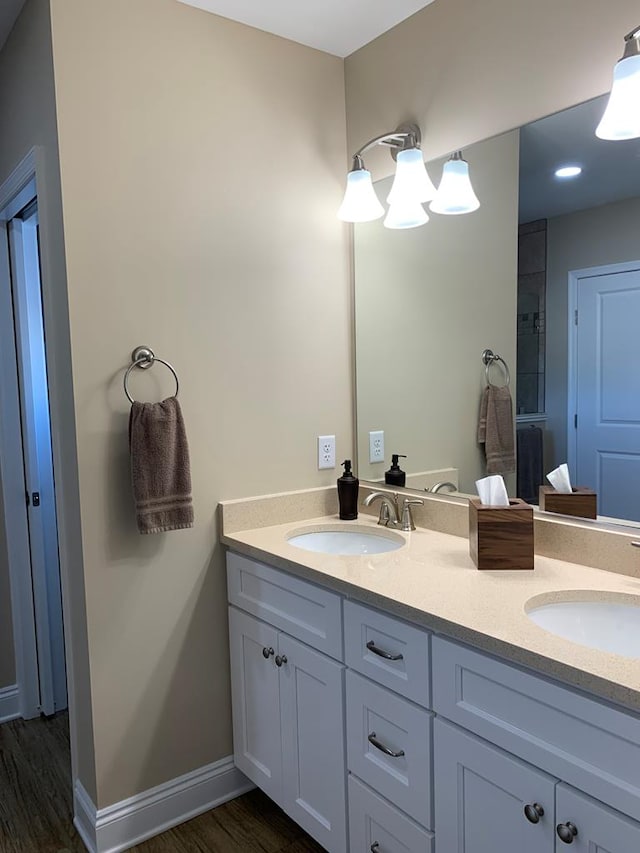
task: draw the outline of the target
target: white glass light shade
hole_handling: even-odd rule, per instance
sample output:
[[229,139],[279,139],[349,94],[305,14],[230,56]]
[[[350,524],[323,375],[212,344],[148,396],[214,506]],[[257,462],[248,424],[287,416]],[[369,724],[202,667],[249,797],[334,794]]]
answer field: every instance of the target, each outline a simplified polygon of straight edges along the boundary
[[387,203],[411,201],[426,202],[434,198],[436,190],[426,170],[421,150],[416,148],[399,151],[397,155],[395,177],[390,191],[387,197]]
[[633,55],[619,61],[615,66],[613,84],[605,112],[596,130],[596,137],[607,140],[622,140],[640,137],[640,55]]
[[421,203],[416,200],[403,202],[399,201],[394,201],[390,206],[386,217],[383,224],[386,228],[393,229],[407,229],[420,226],[428,222],[429,218]]
[[364,169],[350,171],[347,176],[347,185],[343,201],[338,211],[338,218],[350,222],[366,222],[376,220],[384,215],[384,209],[377,196],[373,187],[370,171]]
[[479,208],[480,203],[474,191],[470,181],[468,163],[463,159],[455,156],[446,162],[443,168],[443,175],[436,195],[430,205],[432,211],[440,214],[457,215],[471,212]]

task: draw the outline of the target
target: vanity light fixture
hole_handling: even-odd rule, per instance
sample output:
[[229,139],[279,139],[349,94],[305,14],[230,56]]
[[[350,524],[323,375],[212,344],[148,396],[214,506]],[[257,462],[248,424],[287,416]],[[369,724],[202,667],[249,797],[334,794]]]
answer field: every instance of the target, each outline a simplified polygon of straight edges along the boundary
[[624,37],[625,45],[623,56],[617,63],[614,69],[613,83],[608,103],[602,118],[595,132],[599,138],[607,140],[626,140],[640,137],[640,25],[630,32]]
[[455,151],[444,165],[442,178],[435,197],[430,205],[430,210],[436,213],[450,215],[457,215],[469,213],[478,209],[480,203],[474,191],[470,180],[468,163],[463,157],[461,151]]
[[569,179],[574,178],[578,176],[582,173],[582,167],[575,165],[568,165],[559,168],[555,170],[554,174],[556,178],[563,179]]
[[377,145],[387,146],[396,161],[396,171],[393,184],[387,198],[390,207],[384,222],[385,227],[397,229],[417,227],[427,222],[429,218],[421,204],[435,196],[435,189],[427,173],[420,147],[421,135],[419,127],[413,124],[399,126],[396,131],[374,138],[361,147],[353,156],[352,168],[347,177],[347,186],[344,198],[337,215],[341,220],[352,222],[365,222],[377,219],[384,215],[384,208],[376,195],[369,171],[365,169],[362,154]]

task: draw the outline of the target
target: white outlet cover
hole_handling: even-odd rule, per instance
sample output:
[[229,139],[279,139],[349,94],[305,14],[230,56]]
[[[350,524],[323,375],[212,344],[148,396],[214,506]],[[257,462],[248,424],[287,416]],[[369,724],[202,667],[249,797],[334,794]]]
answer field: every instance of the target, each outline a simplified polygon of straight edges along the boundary
[[375,463],[384,462],[385,457],[384,444],[384,431],[382,430],[369,431],[369,447],[370,451],[369,458],[370,463]]
[[323,436],[318,436],[318,469],[331,469],[335,468],[335,435],[327,435]]

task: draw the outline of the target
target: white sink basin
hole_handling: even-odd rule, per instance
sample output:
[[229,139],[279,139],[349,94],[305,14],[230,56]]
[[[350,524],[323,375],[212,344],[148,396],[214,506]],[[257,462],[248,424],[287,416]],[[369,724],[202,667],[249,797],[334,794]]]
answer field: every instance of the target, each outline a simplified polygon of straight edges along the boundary
[[527,607],[527,615],[539,626],[552,633],[582,645],[630,658],[640,658],[640,597],[627,596],[612,600],[571,600],[541,604]]
[[373,530],[367,527],[336,527],[332,529],[322,528],[310,528],[294,531],[288,538],[288,543],[298,548],[312,552],[336,555],[363,555],[378,554],[397,550],[405,544],[404,538],[398,534],[385,530]]

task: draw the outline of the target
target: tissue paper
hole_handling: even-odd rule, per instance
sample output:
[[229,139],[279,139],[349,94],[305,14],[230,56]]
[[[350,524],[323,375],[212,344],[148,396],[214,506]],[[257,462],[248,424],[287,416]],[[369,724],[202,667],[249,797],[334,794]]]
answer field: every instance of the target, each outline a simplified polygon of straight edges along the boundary
[[482,504],[487,506],[502,507],[509,507],[509,499],[503,477],[499,475],[493,475],[476,481],[476,488]]
[[565,462],[546,475],[548,480],[556,491],[564,494],[568,493],[572,493],[572,487],[568,467],[566,463]]

